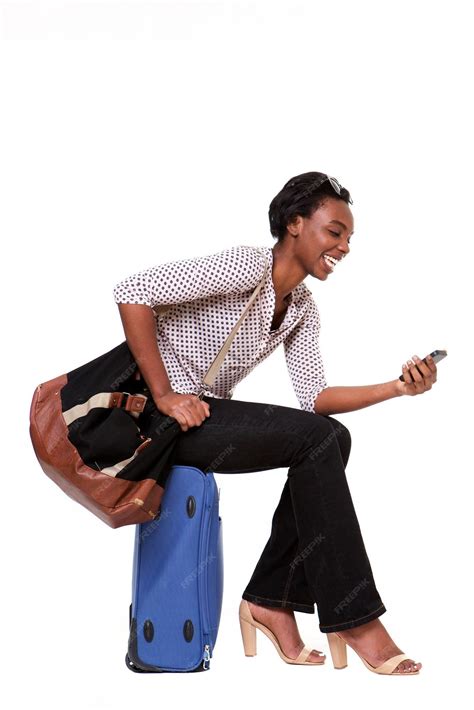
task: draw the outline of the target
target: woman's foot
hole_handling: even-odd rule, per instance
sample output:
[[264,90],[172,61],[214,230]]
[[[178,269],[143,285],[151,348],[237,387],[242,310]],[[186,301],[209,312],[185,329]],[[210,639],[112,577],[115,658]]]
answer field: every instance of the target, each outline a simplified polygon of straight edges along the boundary
[[[354,650],[360,654],[368,663],[375,667],[377,667],[390,658],[403,652],[393,641],[378,617],[368,623],[349,629],[337,632],[340,637]],[[399,664],[393,671],[395,673],[401,672],[408,673],[417,671],[422,668],[422,663],[416,663],[411,659],[406,659]]]
[[[249,608],[255,620],[266,626],[273,632],[277,639],[284,654],[293,659],[297,657],[305,645],[299,633],[293,610],[288,608],[262,606],[248,601]],[[313,650],[307,659],[308,662],[318,664],[324,663],[326,656]]]

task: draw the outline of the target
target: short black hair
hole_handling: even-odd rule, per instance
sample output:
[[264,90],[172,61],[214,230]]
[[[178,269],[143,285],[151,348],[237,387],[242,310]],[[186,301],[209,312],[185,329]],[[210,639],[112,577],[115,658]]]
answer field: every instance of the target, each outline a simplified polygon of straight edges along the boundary
[[298,215],[308,218],[329,198],[341,199],[347,203],[352,201],[348,190],[342,187],[339,195],[327,179],[315,188],[327,174],[313,171],[301,174],[291,178],[271,201],[268,214],[271,234],[280,241],[285,237],[287,226]]

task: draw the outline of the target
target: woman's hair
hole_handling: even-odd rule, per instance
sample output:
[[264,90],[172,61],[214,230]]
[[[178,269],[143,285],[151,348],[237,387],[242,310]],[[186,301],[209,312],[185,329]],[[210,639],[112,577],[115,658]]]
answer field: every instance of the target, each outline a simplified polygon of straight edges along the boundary
[[350,199],[350,194],[347,189],[341,187],[341,194],[339,195],[328,180],[316,187],[326,174],[318,172],[307,172],[291,178],[271,201],[268,214],[271,234],[280,241],[285,235],[288,223],[292,222],[297,215],[308,218],[330,197],[343,200],[348,203]]

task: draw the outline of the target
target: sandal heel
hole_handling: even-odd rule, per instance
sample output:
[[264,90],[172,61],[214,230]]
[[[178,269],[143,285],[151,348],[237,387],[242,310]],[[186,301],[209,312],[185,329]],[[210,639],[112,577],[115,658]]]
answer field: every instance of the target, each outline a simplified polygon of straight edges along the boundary
[[256,656],[256,627],[251,624],[243,618],[239,616],[240,625],[245,656]]
[[341,669],[347,667],[347,645],[343,639],[335,633],[326,633],[334,669]]

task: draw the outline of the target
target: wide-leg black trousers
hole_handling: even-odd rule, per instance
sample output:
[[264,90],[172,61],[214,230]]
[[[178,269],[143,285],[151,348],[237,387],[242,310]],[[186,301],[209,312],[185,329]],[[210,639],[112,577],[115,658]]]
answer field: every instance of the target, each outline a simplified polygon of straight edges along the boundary
[[209,403],[211,414],[202,424],[180,432],[174,452],[174,463],[194,466],[218,473],[242,473],[288,467],[288,474],[279,503],[273,515],[271,533],[242,596],[246,600],[269,606],[287,607],[297,611],[312,613],[317,604],[320,631],[327,632],[348,629],[365,623],[383,614],[386,610],[375,584],[345,473],[351,446],[350,430],[335,418],[284,406],[204,396],[203,400]]

